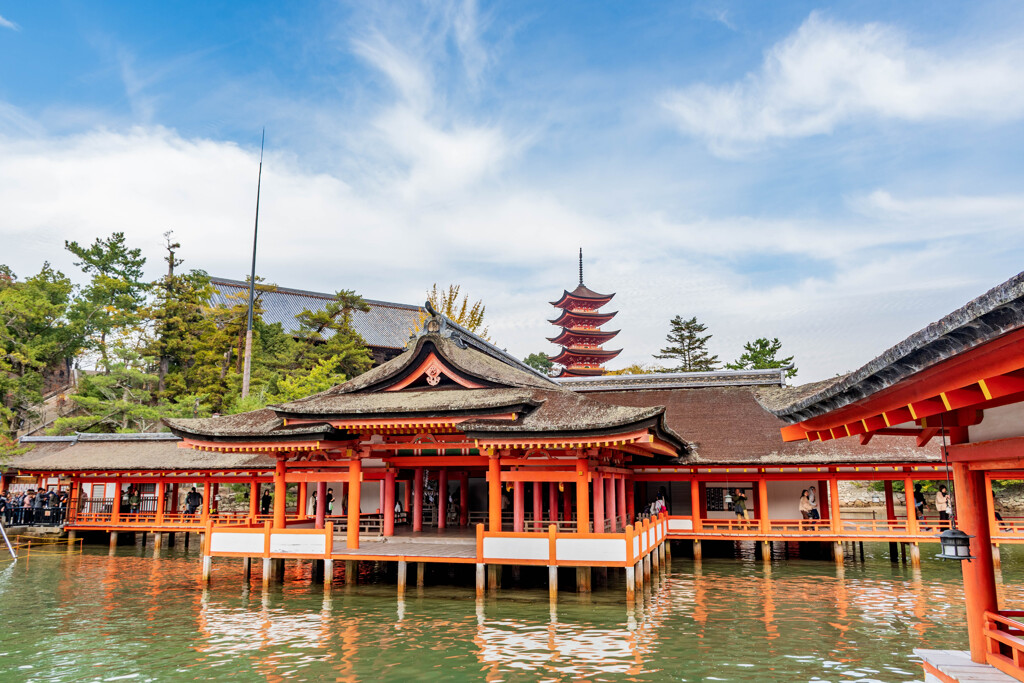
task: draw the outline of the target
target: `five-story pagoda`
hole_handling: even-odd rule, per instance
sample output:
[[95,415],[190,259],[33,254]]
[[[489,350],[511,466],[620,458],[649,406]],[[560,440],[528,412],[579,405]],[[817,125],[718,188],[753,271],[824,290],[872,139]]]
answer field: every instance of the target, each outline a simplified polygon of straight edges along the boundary
[[582,252],[581,248],[579,259],[579,285],[571,292],[565,290],[559,300],[550,303],[561,311],[560,315],[550,322],[562,328],[561,333],[548,340],[562,347],[561,352],[549,359],[563,366],[559,377],[588,376],[600,376],[604,373],[603,365],[620,354],[621,350],[605,350],[601,346],[617,335],[619,331],[603,331],[599,328],[615,316],[616,312],[599,312],[615,295],[599,294],[584,286]]

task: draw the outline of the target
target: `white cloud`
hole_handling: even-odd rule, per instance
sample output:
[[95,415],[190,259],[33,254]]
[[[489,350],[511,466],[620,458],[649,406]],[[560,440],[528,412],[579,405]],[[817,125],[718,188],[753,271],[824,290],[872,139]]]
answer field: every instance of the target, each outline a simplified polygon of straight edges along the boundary
[[907,36],[895,27],[875,23],[855,25],[830,20],[815,12],[792,34],[768,50],[759,69],[737,82],[726,85],[699,84],[665,93],[662,102],[682,130],[706,140],[717,153],[730,154],[774,138],[796,138],[829,133],[840,126],[862,118],[888,118],[914,122],[959,119],[1008,120],[1024,116],[1024,90],[1020,86],[1024,73],[1024,49],[1017,43],[928,50],[913,46]]
[[5,28],[10,29],[16,31],[20,31],[21,29],[20,25],[2,16],[0,16],[0,28]]

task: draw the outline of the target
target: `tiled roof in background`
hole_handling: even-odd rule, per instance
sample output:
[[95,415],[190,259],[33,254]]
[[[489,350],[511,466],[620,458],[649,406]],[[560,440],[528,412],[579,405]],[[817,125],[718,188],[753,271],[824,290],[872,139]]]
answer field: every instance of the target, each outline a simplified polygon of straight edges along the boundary
[[[356,310],[353,314],[353,324],[368,346],[393,349],[404,349],[414,329],[419,325],[422,309],[418,306],[365,299],[371,310],[367,314]],[[280,323],[287,333],[295,333],[298,327],[296,316],[306,309],[315,311],[322,310],[335,298],[333,294],[278,287],[276,291],[264,291],[259,294],[264,312],[263,319],[269,324]],[[227,297],[238,294],[247,295],[249,286],[246,282],[222,278],[210,278],[215,291],[211,304],[231,306],[238,302]]]

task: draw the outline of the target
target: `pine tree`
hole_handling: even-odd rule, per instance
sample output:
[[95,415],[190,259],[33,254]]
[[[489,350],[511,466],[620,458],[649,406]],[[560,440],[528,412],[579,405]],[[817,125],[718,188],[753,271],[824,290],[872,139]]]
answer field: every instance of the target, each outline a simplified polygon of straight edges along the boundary
[[677,361],[679,365],[673,368],[665,368],[664,372],[687,372],[710,371],[715,370],[719,363],[717,355],[710,355],[707,349],[707,343],[712,335],[701,335],[707,330],[706,326],[698,322],[695,316],[685,321],[678,314],[670,322],[671,329],[666,338],[670,345],[662,349],[659,354],[654,354],[655,358]]
[[[726,368],[735,370],[780,368],[793,365],[794,356],[782,358],[777,357],[782,345],[778,338],[759,338],[744,345],[744,353],[735,362],[725,364]],[[794,377],[797,373],[797,368],[793,367],[786,371],[786,377]]]
[[542,352],[538,353],[533,353],[527,356],[524,360],[525,363],[536,370],[546,375],[550,374],[554,365],[554,364],[546,354]]

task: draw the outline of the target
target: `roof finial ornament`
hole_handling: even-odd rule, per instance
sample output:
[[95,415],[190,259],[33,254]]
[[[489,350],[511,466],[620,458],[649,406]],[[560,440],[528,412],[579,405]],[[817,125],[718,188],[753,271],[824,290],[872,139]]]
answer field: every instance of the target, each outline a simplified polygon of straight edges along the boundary
[[583,272],[583,264],[582,247],[580,247],[579,252],[579,285],[582,286],[584,285]]

